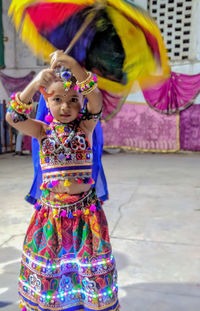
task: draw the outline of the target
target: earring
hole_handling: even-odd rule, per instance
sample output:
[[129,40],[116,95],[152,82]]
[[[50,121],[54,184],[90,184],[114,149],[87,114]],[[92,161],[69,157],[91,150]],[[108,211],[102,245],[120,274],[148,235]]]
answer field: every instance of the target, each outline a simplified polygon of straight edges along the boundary
[[48,113],[45,117],[45,121],[51,123],[53,120],[53,118],[51,114],[49,109],[48,108]]

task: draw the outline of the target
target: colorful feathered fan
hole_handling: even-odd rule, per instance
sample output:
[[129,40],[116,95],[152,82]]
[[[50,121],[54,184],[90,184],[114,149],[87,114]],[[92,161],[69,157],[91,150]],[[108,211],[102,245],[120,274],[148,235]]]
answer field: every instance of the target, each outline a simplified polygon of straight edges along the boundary
[[119,110],[123,102],[135,81],[138,81],[143,88],[149,87],[152,83],[152,75],[159,73],[161,79],[165,79],[169,73],[168,61],[165,47],[159,30],[156,24],[146,12],[130,3],[128,0],[88,0],[46,0],[41,1],[37,0],[13,0],[10,7],[9,13],[12,17],[16,27],[21,34],[22,38],[34,52],[37,56],[49,61],[49,54],[58,49],[64,50],[88,70],[92,71],[98,75],[98,84],[103,93],[104,105],[104,118],[109,119]]

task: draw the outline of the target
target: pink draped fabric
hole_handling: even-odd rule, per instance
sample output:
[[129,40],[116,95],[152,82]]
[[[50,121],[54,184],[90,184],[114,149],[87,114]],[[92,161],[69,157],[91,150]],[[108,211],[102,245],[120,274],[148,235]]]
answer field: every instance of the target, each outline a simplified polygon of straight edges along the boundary
[[101,93],[102,93],[103,103],[103,116],[102,116],[104,120],[108,120],[115,116],[121,108],[125,100],[125,97],[115,95],[110,92],[105,91],[100,89]]
[[196,151],[200,151],[200,104],[196,105],[194,105],[185,110],[181,112],[180,117],[180,137],[181,149],[185,150]]
[[145,104],[130,103],[126,102],[119,113],[114,118],[107,122],[102,122],[102,126],[104,134],[104,147],[138,150],[143,151],[171,152],[179,150],[179,115],[161,115],[151,109]]
[[152,88],[148,90],[143,91],[144,96],[146,101],[150,107],[159,112],[167,114],[171,114],[183,110],[192,104],[194,99],[200,90],[200,74],[192,75],[188,75],[172,72],[170,78],[162,84],[158,84]]

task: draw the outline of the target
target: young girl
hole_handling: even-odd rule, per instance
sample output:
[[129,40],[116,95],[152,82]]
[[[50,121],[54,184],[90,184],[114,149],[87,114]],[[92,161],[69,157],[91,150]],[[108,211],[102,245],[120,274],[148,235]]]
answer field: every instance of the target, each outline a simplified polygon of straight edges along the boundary
[[[102,101],[101,94],[97,87],[97,81],[95,76],[81,67],[74,59],[66,55],[61,51],[57,51],[51,55],[51,69],[45,69],[29,84],[23,92],[12,95],[8,105],[7,121],[18,130],[37,139],[40,144],[40,162],[42,170],[43,182],[41,186],[42,194],[35,206],[36,210],[32,218],[25,237],[19,282],[19,293],[21,300],[20,306],[23,311],[28,310],[119,310],[116,267],[110,244],[107,223],[101,204],[95,193],[95,187],[91,188],[93,181],[91,177],[92,171],[92,134],[102,110]],[[49,125],[40,121],[29,119],[30,105],[34,93],[39,90],[41,86],[45,89],[45,96],[46,104],[53,118]],[[86,112],[81,119],[79,114],[86,96],[87,102]],[[59,77],[56,69],[62,66],[69,69],[72,75],[67,71],[61,73]]]

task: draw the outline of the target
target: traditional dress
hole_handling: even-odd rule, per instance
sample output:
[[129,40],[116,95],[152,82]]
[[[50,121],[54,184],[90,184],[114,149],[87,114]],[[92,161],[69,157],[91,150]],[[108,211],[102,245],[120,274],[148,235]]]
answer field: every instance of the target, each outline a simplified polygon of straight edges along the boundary
[[64,310],[68,311],[83,310],[119,310],[118,298],[117,275],[115,260],[112,254],[106,218],[100,201],[96,195],[95,188],[91,188],[88,192],[70,196],[66,193],[54,193],[53,188],[62,180],[67,186],[69,178],[74,178],[79,183],[92,183],[92,149],[86,135],[79,126],[78,121],[68,124],[63,124],[53,121],[47,129],[45,137],[41,140],[40,151],[40,162],[43,176],[42,195],[35,206],[36,210],[27,231],[24,243],[19,285],[19,293],[21,297],[21,307],[30,310]]

